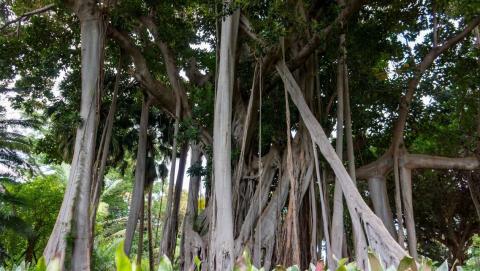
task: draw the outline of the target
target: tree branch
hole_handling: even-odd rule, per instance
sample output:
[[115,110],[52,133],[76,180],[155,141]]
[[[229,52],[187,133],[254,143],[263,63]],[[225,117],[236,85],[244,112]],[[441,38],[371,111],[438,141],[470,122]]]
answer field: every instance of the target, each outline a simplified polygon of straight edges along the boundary
[[[315,51],[336,26],[347,20],[353,13],[357,12],[366,1],[367,0],[352,0],[349,5],[342,9],[340,13],[332,23],[313,36],[294,58],[288,61],[287,65],[290,70],[293,71],[299,68]],[[248,19],[242,15],[240,22],[240,29],[248,36],[262,45],[265,46],[266,42],[255,34]],[[276,64],[276,62],[280,59],[281,51],[278,47],[273,47],[266,55],[264,67],[269,67]]]
[[400,104],[399,116],[395,124],[392,143],[392,147],[398,147],[398,144],[402,141],[405,126],[411,102],[412,102],[414,93],[420,81],[421,77],[424,73],[432,64],[436,58],[465,38],[480,22],[480,17],[476,17],[466,26],[464,30],[446,41],[440,46],[432,48],[429,52],[416,67],[415,73],[408,83],[408,88],[406,94],[402,98]]
[[19,16],[15,19],[7,22],[1,27],[0,26],[0,31],[2,31],[8,27],[8,26],[16,23],[20,23],[23,21],[24,21],[34,15],[38,14],[51,10],[56,5],[54,4],[50,4],[46,6],[40,8],[23,14]]
[[156,99],[155,103],[166,110],[170,115],[175,116],[175,97],[173,91],[165,86],[164,84],[153,78],[153,77],[148,68],[146,60],[138,48],[136,48],[130,40],[127,35],[117,30],[113,26],[109,25],[108,28],[108,34],[117,41],[120,46],[132,59],[135,66],[135,78],[147,89],[148,93]]
[[189,106],[185,88],[179,75],[179,69],[178,69],[173,51],[171,49],[164,41],[160,40],[158,33],[158,29],[151,17],[141,16],[140,20],[147,28],[152,34],[154,38],[155,43],[162,53],[169,80],[172,86],[174,91],[179,94],[182,105],[183,113],[182,115],[190,116],[191,114],[190,106]]
[[432,65],[436,58],[449,49],[465,38],[476,26],[480,24],[480,17],[476,17],[469,23],[467,25],[463,31],[445,41],[442,45],[432,48],[422,60],[415,68],[415,73],[408,83],[407,92],[401,99],[399,107],[399,115],[394,127],[392,141],[390,149],[379,159],[384,161],[375,161],[358,169],[360,176],[371,176],[372,172],[376,174],[384,175],[388,173],[391,169],[392,164],[387,167],[385,166],[385,162],[394,162],[387,156],[391,156],[399,146],[402,141],[405,127],[411,103],[416,89],[424,72]]
[[[472,170],[480,168],[480,160],[473,156],[469,157],[452,158],[450,157],[439,156],[420,154],[410,154],[408,153],[400,156],[400,163],[405,167],[411,169],[447,169],[468,170]],[[383,176],[391,170],[393,166],[393,160],[390,152],[388,152],[374,162],[359,168],[356,171],[358,179],[367,179],[370,177],[379,176]]]
[[[146,59],[138,48],[132,43],[127,35],[114,28],[113,26],[109,25],[108,28],[108,34],[117,41],[120,46],[132,59],[135,66],[135,77],[145,88],[152,97],[155,98],[153,105],[163,108],[170,115],[175,118],[176,99],[173,91],[164,84],[153,77],[148,68]],[[206,129],[202,128],[201,131],[201,141],[206,145],[210,145],[213,140],[210,134]],[[186,114],[189,115],[191,111],[185,92],[182,104],[182,114]]]
[[403,161],[405,167],[412,169],[420,168],[431,169],[451,169],[472,170],[476,169],[480,167],[480,161],[475,157],[454,158],[437,156],[426,155],[418,154],[406,154]]
[[291,70],[295,70],[304,63],[309,56],[310,56],[332,31],[336,26],[341,24],[345,22],[353,13],[357,12],[366,1],[367,0],[352,0],[346,7],[342,9],[340,13],[334,21],[329,25],[314,35],[300,51],[296,57],[288,62],[288,66]]

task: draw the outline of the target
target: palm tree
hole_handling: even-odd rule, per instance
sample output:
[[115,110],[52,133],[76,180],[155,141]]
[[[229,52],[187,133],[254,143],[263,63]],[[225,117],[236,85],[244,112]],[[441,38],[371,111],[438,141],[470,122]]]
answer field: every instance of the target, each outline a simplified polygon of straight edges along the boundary
[[[5,116],[6,109],[0,105],[0,231],[8,229],[12,230],[19,235],[27,237],[31,232],[30,226],[17,216],[12,210],[16,207],[24,205],[23,201],[19,198],[9,193],[4,183],[17,183],[22,173],[26,171],[33,172],[34,166],[28,160],[28,155],[31,145],[28,139],[23,135],[15,131],[15,129],[22,130],[35,127],[35,121],[26,120],[6,119]],[[9,257],[6,251],[0,242],[0,264],[4,262]]]

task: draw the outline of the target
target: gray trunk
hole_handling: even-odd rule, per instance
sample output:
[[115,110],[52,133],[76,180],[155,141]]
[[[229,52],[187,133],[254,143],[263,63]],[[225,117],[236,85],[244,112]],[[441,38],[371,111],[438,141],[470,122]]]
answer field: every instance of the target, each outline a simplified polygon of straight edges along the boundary
[[[201,177],[197,175],[190,175],[190,180],[187,204],[187,208],[183,224],[183,231],[181,245],[181,256],[180,258],[181,270],[192,270],[194,267],[194,257],[197,256],[201,259],[204,259],[204,246],[202,241],[198,234],[194,230],[194,225],[198,212],[198,200]],[[191,166],[201,165],[201,152],[199,146],[191,144]]]
[[[255,222],[256,222],[268,200],[268,193],[265,192],[269,190],[272,182],[276,171],[278,167],[279,160],[279,156],[278,152],[275,148],[271,148],[270,152],[262,158],[263,170],[260,178],[261,182],[259,186],[258,184],[254,195],[251,201],[249,209],[247,214],[241,227],[240,232],[238,236],[235,241],[235,255],[236,257],[240,256],[248,240],[252,234],[253,227]],[[264,191],[264,193],[260,193],[260,191]]]
[[154,245],[152,223],[152,199],[153,181],[149,188],[148,192],[147,207],[147,224],[148,244],[148,248],[149,266],[150,270],[154,270],[154,249],[153,251]]
[[316,201],[314,184],[314,180],[312,179],[310,183],[309,190],[309,200],[310,206],[309,206],[311,214],[311,234],[310,247],[311,261],[309,262],[316,263],[317,261],[317,218]]
[[225,17],[222,22],[221,38],[217,88],[216,92],[214,116],[213,147],[213,167],[214,173],[213,200],[213,207],[210,227],[211,239],[210,243],[209,260],[210,270],[232,270],[234,263],[233,215],[232,206],[232,195],[231,182],[232,177],[231,166],[231,135],[232,97],[234,78],[234,68],[236,45],[240,12],[237,9],[233,14]]
[[126,230],[124,246],[125,253],[129,256],[133,240],[143,201],[145,182],[146,158],[147,141],[148,121],[149,102],[145,101],[146,97],[145,97],[142,105],[138,145],[135,172],[135,182],[133,190],[129,213]]
[[[333,256],[332,254],[329,229],[328,216],[329,213],[326,204],[325,194],[324,187],[322,183],[322,179],[320,176],[320,169],[318,161],[317,147],[312,139],[312,144],[314,156],[316,172],[317,179],[317,183],[319,188],[320,200],[322,215],[323,229],[326,242],[326,261],[328,266],[334,266]],[[323,178],[323,181],[326,182],[326,178]]]
[[417,241],[415,227],[414,214],[413,209],[412,186],[411,173],[411,169],[406,168],[401,166],[400,170],[400,174],[401,188],[403,199],[406,226],[407,230],[407,236],[408,246],[410,254],[413,258],[418,259],[417,246]]
[[380,220],[369,208],[362,198],[344,167],[341,161],[336,154],[321,126],[307,105],[299,87],[288,68],[283,62],[278,62],[276,66],[277,70],[280,75],[306,126],[311,135],[312,139],[319,147],[321,152],[334,171],[342,187],[350,214],[352,221],[356,219],[361,222],[369,242],[369,246],[377,253],[379,254],[382,260],[387,266],[393,265],[397,266],[401,259],[407,255],[405,251],[398,245],[388,232]]
[[162,231],[162,236],[160,248],[160,255],[162,256],[168,253],[168,243],[167,241],[169,237],[165,238],[165,233],[167,233],[168,235],[170,223],[169,221],[171,212],[172,212],[174,192],[175,174],[176,168],[177,146],[177,140],[179,128],[180,114],[181,110],[180,101],[180,96],[178,92],[174,92],[176,93],[176,108],[174,130],[172,149],[171,163],[170,167],[168,188],[166,210],[165,208],[164,221]]
[[385,177],[381,176],[377,176],[375,177],[370,177],[368,180],[370,196],[373,206],[376,215],[380,218],[387,229],[393,238],[397,237],[395,229],[393,222],[393,217],[389,201],[388,196]]
[[[351,111],[350,104],[349,81],[348,70],[345,56],[344,70],[344,81],[344,92],[345,114],[345,131],[347,147],[348,165],[349,174],[351,178],[356,186],[355,158],[354,154],[353,139],[352,130]],[[354,229],[354,239],[355,253],[356,259],[358,266],[362,269],[366,269],[368,264],[368,256],[364,248],[367,247],[366,241],[363,232],[362,227],[358,220],[352,220],[352,225]],[[346,48],[345,50],[345,54],[346,56]]]
[[144,195],[142,195],[141,202],[139,218],[139,235],[137,247],[137,255],[136,262],[137,266],[141,266],[142,257],[143,253],[143,246],[144,226]]
[[90,220],[92,225],[92,240],[93,242],[94,229],[95,221],[102,188],[106,168],[106,164],[109,152],[109,150],[112,134],[114,119],[115,114],[116,110],[118,91],[120,79],[122,58],[120,56],[119,61],[117,68],[117,71],[112,99],[108,114],[106,119],[99,150],[100,150],[97,154],[97,164],[99,161],[98,167],[94,173],[93,180],[91,196],[92,204],[91,209],[92,211]]
[[394,170],[395,192],[395,202],[397,222],[397,234],[398,242],[402,248],[405,244],[404,227],[403,218],[401,190],[400,179],[398,149],[399,148],[394,146],[393,157],[394,163],[393,172]]
[[[101,73],[105,32],[101,18],[99,13],[92,11],[96,4],[89,1],[76,1],[75,6],[75,11],[80,20],[82,54],[81,55],[81,69],[82,89],[80,111],[81,123],[77,130],[75,141],[74,153],[68,182],[61,208],[51,235],[44,251],[44,256],[47,264],[55,258],[59,258],[62,269],[81,270],[90,270],[90,216],[89,212],[92,171],[95,152],[97,125],[97,118],[96,109],[98,108],[100,91],[102,87]],[[67,240],[72,240],[72,243],[67,243]],[[64,266],[67,262],[71,266]]]
[[[344,213],[343,204],[343,197],[342,188],[339,182],[338,178],[336,178],[335,183],[333,206],[332,227],[331,226],[332,253],[335,258],[339,259],[343,258],[342,251],[344,232],[344,224],[343,217]],[[336,153],[341,162],[343,159],[343,135],[344,115],[343,117],[344,109],[344,98],[343,100],[344,92],[344,56],[343,53],[339,58],[337,66],[337,113],[336,136]],[[340,39],[340,47],[343,52],[345,39],[345,34],[341,34]]]
[[186,160],[188,152],[188,145],[185,145],[182,149],[179,161],[179,166],[178,170],[177,179],[175,183],[175,189],[171,211],[171,212],[166,214],[167,218],[164,224],[164,228],[161,245],[162,252],[170,259],[173,259],[175,250],[176,240],[178,229],[178,222],[179,206],[180,202],[184,176],[185,170]]

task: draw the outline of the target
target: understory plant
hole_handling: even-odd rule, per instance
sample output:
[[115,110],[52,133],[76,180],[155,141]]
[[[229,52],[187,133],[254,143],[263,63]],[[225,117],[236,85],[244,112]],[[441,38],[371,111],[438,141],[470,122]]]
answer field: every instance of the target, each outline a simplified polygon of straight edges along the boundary
[[[377,255],[372,252],[368,252],[368,263],[370,271],[449,271],[447,260],[438,267],[434,267],[432,260],[423,257],[418,264],[415,260],[408,256],[402,259],[397,267],[392,266],[388,267],[384,266]],[[133,264],[123,250],[123,242],[121,242],[116,249],[115,257],[116,271],[142,271],[141,267],[136,265],[133,261]],[[236,262],[234,267],[234,271],[265,271],[264,267],[258,268],[253,265],[249,252],[246,249]],[[343,258],[338,261],[336,271],[362,271],[354,262],[348,262],[348,258]],[[169,258],[165,255],[161,257],[157,271],[171,271],[175,270]],[[323,264],[320,262],[315,265],[311,263],[307,271],[330,271],[334,269],[325,268]],[[296,265],[286,267],[278,265],[272,270],[279,271],[300,271],[301,269]],[[197,256],[194,260],[195,266],[195,270],[201,270],[202,263]],[[475,253],[480,253],[480,247],[476,247]],[[472,271],[478,269],[462,269],[465,270]]]

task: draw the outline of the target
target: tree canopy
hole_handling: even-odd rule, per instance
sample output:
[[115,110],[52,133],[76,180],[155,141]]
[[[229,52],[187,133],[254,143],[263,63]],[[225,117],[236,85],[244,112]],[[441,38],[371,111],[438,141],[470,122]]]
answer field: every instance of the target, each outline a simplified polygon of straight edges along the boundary
[[[144,270],[155,270],[162,255],[168,256],[179,270],[194,270],[200,260],[202,270],[230,270],[247,250],[254,265],[270,270],[279,265],[298,265],[302,270],[322,262],[334,271],[342,257],[354,261],[361,270],[368,269],[368,251],[373,250],[385,265],[397,265],[407,254],[420,263],[424,257],[471,269],[478,245],[472,236],[480,233],[480,2],[471,0],[337,0],[260,1],[256,0],[203,1],[81,0],[5,0],[0,6],[0,263],[9,268],[23,261],[36,265],[42,255],[47,263],[59,258],[63,270],[111,270],[117,245]],[[10,117],[6,112],[17,112],[21,117]]]

